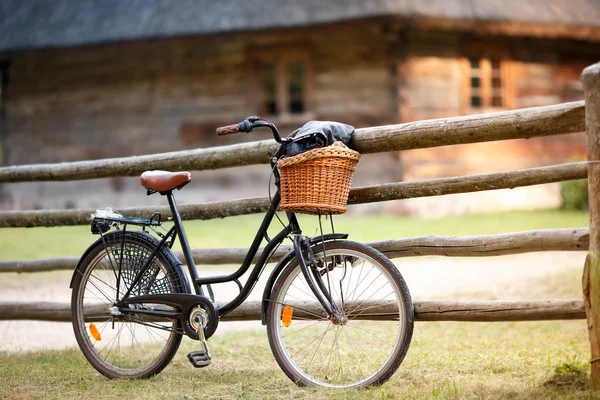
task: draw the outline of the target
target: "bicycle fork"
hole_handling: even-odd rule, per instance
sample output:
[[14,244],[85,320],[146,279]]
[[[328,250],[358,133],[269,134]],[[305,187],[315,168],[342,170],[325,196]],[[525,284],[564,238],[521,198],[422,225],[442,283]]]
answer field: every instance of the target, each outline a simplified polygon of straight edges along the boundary
[[[333,321],[340,312],[337,305],[333,300],[329,291],[325,286],[317,268],[315,257],[311,247],[309,238],[305,236],[295,235],[293,242],[293,247],[302,272],[307,282],[309,287],[327,314],[328,319]],[[304,246],[305,251],[302,250]],[[308,258],[308,265],[306,260]]]

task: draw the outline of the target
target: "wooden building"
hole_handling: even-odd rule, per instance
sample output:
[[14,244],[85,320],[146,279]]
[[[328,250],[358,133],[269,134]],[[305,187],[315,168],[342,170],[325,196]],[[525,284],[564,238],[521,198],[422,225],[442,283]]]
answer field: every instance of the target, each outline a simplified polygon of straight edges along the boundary
[[[216,138],[214,128],[256,114],[268,117],[287,133],[310,119],[336,120],[360,127],[558,103],[584,99],[579,78],[582,69],[600,59],[600,0],[326,0],[195,1],[191,0],[4,0],[0,6],[0,124],[4,165],[46,163],[145,154],[268,138],[268,133]],[[399,180],[503,170],[554,163],[585,157],[585,138],[582,134],[522,141],[458,146],[368,156],[361,162],[355,184],[360,185]],[[3,187],[4,201],[14,207],[81,207],[141,204],[145,199],[134,177],[83,182],[10,184]],[[237,169],[196,174],[199,184],[187,190],[186,202],[265,194],[268,168],[258,166],[246,169],[243,177]]]

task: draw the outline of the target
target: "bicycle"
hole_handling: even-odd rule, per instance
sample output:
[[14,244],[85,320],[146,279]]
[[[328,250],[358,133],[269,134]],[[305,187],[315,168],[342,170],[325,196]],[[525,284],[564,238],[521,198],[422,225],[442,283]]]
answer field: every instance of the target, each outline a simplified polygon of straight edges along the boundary
[[[229,313],[246,300],[275,250],[288,237],[294,248],[276,264],[262,293],[261,320],[267,327],[268,340],[275,359],[285,374],[296,384],[331,387],[365,387],[382,383],[391,377],[404,359],[412,337],[414,315],[409,291],[400,273],[387,257],[369,246],[347,240],[348,234],[331,232],[312,238],[303,236],[295,213],[286,212],[287,222],[279,233],[271,238],[266,234],[280,204],[279,175],[276,166],[291,138],[282,138],[274,124],[260,117],[250,117],[238,124],[217,128],[218,135],[252,131],[260,127],[270,128],[276,141],[281,145],[270,161],[277,190],[244,260],[238,270],[229,275],[199,277],[173,193],[192,181],[189,172],[146,171],[140,181],[150,194],[157,192],[167,197],[174,225],[168,230],[163,226],[160,214],[155,212],[150,219],[125,217],[109,211],[92,214],[92,232],[101,236],[83,254],[73,274],[71,282],[73,327],[78,344],[85,357],[96,370],[110,378],[148,378],[162,371],[174,357],[184,335],[199,341],[202,349],[188,353],[188,358],[195,367],[206,367],[212,359],[207,341],[216,331],[220,317]],[[240,292],[234,299],[224,304],[216,303],[212,285],[236,281]],[[171,248],[178,237],[187,264],[188,278]],[[244,285],[239,280],[249,269],[263,239],[267,243]]]

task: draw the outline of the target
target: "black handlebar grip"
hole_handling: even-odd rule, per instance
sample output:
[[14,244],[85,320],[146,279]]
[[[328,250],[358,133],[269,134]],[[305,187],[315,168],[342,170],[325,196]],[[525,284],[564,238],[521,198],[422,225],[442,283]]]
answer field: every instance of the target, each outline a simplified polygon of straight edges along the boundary
[[239,124],[232,124],[234,125],[230,125],[217,128],[216,131],[217,135],[221,136],[226,135],[237,133],[241,130],[240,129]]

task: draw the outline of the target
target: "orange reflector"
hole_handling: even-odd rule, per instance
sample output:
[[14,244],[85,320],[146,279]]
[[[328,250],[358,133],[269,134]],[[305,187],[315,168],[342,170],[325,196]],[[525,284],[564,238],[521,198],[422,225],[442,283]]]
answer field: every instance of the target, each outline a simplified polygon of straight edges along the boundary
[[92,336],[95,340],[100,341],[101,339],[101,335],[94,323],[90,323],[89,328],[90,332]]
[[282,314],[282,323],[286,328],[290,326],[292,321],[293,308],[288,305],[284,307]]

